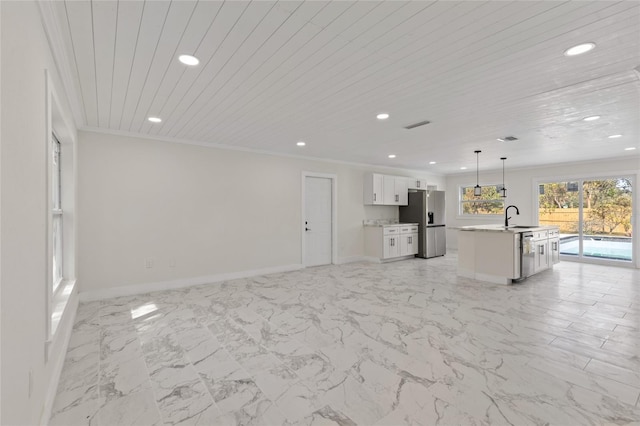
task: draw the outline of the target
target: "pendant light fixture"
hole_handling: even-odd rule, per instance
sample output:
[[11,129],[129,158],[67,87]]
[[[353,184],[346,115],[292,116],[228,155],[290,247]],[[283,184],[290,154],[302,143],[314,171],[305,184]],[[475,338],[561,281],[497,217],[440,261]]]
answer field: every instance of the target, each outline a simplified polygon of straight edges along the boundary
[[506,198],[507,194],[507,190],[505,186],[505,160],[508,158],[504,157],[501,157],[503,169],[502,172],[503,176],[502,183],[502,188],[500,189],[501,197]]
[[475,152],[477,157],[477,183],[475,187],[474,188],[474,197],[475,195],[477,197],[481,195],[481,187],[479,184],[479,153],[482,151],[478,150],[477,150],[473,152]]

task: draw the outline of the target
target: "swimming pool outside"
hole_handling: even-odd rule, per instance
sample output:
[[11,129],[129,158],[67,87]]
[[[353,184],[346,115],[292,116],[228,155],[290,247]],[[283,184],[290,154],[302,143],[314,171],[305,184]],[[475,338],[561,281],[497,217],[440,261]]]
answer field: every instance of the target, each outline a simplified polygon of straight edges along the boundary
[[[603,259],[607,259],[628,261],[632,261],[632,237],[590,236],[588,235],[583,237],[583,257],[594,257]],[[560,243],[560,254],[577,256],[579,253],[579,236],[575,235],[569,236],[561,236]]]

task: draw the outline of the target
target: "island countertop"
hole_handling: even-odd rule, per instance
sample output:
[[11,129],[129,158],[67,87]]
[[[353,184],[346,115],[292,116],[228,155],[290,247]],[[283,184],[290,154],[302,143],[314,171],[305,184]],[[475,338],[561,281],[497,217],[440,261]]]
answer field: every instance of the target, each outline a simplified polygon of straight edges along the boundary
[[515,233],[520,233],[533,231],[556,230],[559,228],[556,226],[528,225],[529,226],[518,225],[514,225],[507,227],[503,225],[493,224],[488,225],[473,225],[454,228],[460,231],[469,231],[492,232]]

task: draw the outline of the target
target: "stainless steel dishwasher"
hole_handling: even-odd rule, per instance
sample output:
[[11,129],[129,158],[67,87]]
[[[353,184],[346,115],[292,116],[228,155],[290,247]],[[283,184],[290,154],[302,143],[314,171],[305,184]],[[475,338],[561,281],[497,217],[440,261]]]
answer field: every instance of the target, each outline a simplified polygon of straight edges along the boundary
[[521,266],[520,270],[521,272],[520,279],[523,279],[529,276],[533,275],[534,271],[535,261],[535,251],[534,236],[533,232],[523,232],[521,235],[521,245],[520,254]]

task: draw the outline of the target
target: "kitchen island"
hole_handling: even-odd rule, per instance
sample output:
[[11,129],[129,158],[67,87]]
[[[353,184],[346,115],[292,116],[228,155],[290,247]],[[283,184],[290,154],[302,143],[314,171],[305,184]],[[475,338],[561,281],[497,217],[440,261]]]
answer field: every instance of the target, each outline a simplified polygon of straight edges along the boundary
[[559,261],[559,228],[551,226],[511,226],[507,227],[500,225],[478,225],[458,228],[458,275],[483,281],[502,284],[509,284],[549,268]]

